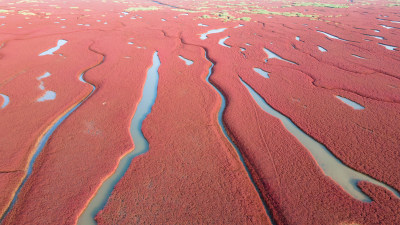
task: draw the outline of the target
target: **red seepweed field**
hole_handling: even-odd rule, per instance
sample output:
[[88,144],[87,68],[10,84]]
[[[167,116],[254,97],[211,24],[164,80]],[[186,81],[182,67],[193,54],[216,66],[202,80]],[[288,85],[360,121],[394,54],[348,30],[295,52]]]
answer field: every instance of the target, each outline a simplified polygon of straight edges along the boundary
[[65,1],[36,0],[18,1],[0,1],[0,224],[325,224],[400,224],[400,3],[396,1],[263,1],[233,0],[209,1],[167,0],[113,1],[109,0]]

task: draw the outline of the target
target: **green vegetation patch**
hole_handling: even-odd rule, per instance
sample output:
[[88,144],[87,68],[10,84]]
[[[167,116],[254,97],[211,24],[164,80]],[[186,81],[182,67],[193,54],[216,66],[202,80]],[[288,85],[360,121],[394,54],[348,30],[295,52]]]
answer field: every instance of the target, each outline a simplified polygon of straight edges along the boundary
[[172,9],[170,10],[176,11],[190,13],[202,12],[205,10],[196,11],[192,10],[180,9]]
[[18,11],[18,14],[23,15],[29,16],[29,15],[33,16],[37,14],[30,12],[26,10],[21,10],[23,11]]
[[305,2],[303,3],[292,3],[293,6],[307,6],[320,7],[337,8],[346,8],[350,7],[348,5],[340,4],[332,4],[326,3],[310,2]]
[[248,21],[252,20],[251,19],[250,17],[240,17],[242,18],[237,18],[237,20]]
[[235,17],[231,15],[227,12],[220,12],[212,14],[218,18],[218,19],[222,19],[226,22],[227,21],[231,21],[229,20],[235,19]]
[[0,9],[0,13],[6,13],[13,12],[13,10],[8,10]]
[[203,15],[199,18],[206,19],[221,19],[225,22],[230,21],[235,19],[235,17],[231,15],[227,12],[218,12],[216,13],[211,13],[211,15]]

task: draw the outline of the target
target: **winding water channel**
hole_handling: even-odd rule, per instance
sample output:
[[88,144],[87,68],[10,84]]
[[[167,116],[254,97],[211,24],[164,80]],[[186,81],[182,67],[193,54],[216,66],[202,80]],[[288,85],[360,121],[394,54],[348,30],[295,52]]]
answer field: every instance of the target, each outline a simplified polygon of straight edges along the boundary
[[142,132],[142,124],[147,115],[151,112],[151,109],[155,102],[157,94],[158,78],[158,69],[161,64],[158,56],[158,52],[155,52],[153,56],[153,64],[149,70],[148,69],[146,80],[143,89],[142,97],[137,107],[130,126],[130,132],[135,146],[134,149],[124,156],[118,163],[117,169],[102,183],[96,193],[80,216],[77,223],[83,225],[97,224],[94,218],[99,211],[103,209],[112,193],[114,188],[124,175],[128,169],[133,159],[137,156],[147,152],[149,149],[149,144]]
[[98,66],[104,62],[104,55],[102,61],[96,65],[86,70],[80,75],[79,80],[84,83],[92,86],[92,90],[89,95],[88,95],[76,105],[72,108],[68,110],[65,114],[55,120],[49,128],[43,135],[39,137],[39,140],[35,146],[34,154],[30,160],[28,165],[28,169],[26,174],[14,195],[13,199],[5,212],[2,216],[0,220],[0,225],[5,218],[12,209],[18,199],[19,194],[32,172],[33,166],[37,158],[45,146],[48,140],[53,133],[63,121],[83,103],[92,95],[96,88],[94,85],[84,80],[84,76],[86,72]]
[[347,166],[337,158],[323,145],[308,135],[292,122],[290,119],[274,109],[251,87],[247,83],[240,79],[242,83],[246,88],[258,106],[264,111],[275,118],[279,119],[288,132],[294,136],[312,155],[318,165],[326,176],[328,176],[339,185],[350,195],[355,199],[366,202],[370,202],[371,200],[367,195],[363,193],[357,185],[358,181],[367,181],[382,187],[391,192],[400,198],[399,192],[393,188],[385,184],[355,170]]
[[65,40],[61,39],[62,40],[58,40],[57,45],[56,47],[50,48],[50,49],[43,52],[38,55],[40,56],[49,55],[53,55],[53,53],[59,49],[60,49],[60,47],[64,45],[69,41]]
[[257,192],[263,204],[265,210],[272,224],[275,224],[272,215],[268,209],[268,208],[260,191],[257,185],[256,185],[252,176],[248,169],[248,168],[239,149],[238,148],[234,143],[228,134],[225,128],[222,117],[226,106],[226,101],[224,96],[219,89],[210,82],[209,79],[212,74],[212,70],[214,66],[214,63],[209,60],[207,56],[207,52],[206,50],[205,55],[206,60],[210,62],[211,64],[210,69],[209,67],[209,72],[206,78],[207,83],[209,83],[219,95],[222,101],[221,102],[221,106],[218,113],[218,122],[223,133],[225,137],[230,143],[235,150],[240,160],[246,171],[248,176]]
[[209,34],[221,33],[222,32],[226,30],[228,28],[221,28],[219,29],[214,29],[207,31],[207,32],[200,35],[200,39],[203,40],[207,39]]

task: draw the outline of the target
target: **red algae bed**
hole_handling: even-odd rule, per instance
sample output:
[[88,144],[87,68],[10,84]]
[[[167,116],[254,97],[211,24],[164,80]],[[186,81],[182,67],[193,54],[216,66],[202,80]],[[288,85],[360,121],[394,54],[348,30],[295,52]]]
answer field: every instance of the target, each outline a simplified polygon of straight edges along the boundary
[[[400,4],[395,1],[247,1],[191,1],[187,0],[133,1],[60,1],[40,0],[36,1],[0,1],[0,204],[1,224],[149,224],[400,224]],[[89,221],[80,219],[90,205],[104,183],[114,172],[125,155],[136,148],[130,130],[131,121],[144,94],[143,89],[155,51],[159,58],[157,95],[150,112],[144,119],[141,130],[149,145],[147,152],[133,158],[118,181]],[[323,161],[275,114],[266,112],[251,94],[248,87],[307,136],[324,147],[334,161],[377,182],[361,179],[345,179],[346,175],[329,168],[328,161]],[[351,185],[363,198],[358,198],[347,190]],[[258,74],[254,67],[266,71],[268,76]],[[357,103],[361,108],[353,109],[351,102]]]

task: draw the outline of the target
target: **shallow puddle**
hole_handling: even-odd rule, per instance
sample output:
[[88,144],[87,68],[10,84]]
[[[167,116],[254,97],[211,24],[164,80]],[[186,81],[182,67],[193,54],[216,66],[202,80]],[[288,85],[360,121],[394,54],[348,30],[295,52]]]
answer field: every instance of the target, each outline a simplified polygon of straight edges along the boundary
[[384,47],[388,50],[394,51],[397,47],[395,46],[387,45],[382,43],[378,43],[378,45],[380,45]]
[[318,50],[322,52],[326,52],[326,49],[318,45]]
[[[268,57],[268,59],[276,58],[277,59],[287,62],[298,65],[298,64],[289,60],[283,58],[273,52],[266,48],[264,48],[264,50]],[[268,61],[267,59],[266,62]]]
[[42,102],[50,100],[54,100],[56,97],[56,93],[53,91],[46,91],[44,95],[37,99],[37,102]]
[[366,34],[364,34],[364,35],[376,38],[377,39],[384,40],[385,38],[381,36],[372,35]]
[[231,46],[225,44],[224,42],[229,38],[231,37],[229,36],[226,37],[219,40],[218,44],[225,47],[231,48]]
[[44,84],[45,83],[41,80],[48,77],[52,74],[48,72],[46,72],[46,73],[39,77],[37,77],[37,80],[40,81],[39,88],[39,89],[43,90],[45,89]]
[[362,59],[364,59],[366,58],[353,54],[351,55],[354,57]]
[[367,181],[384,188],[393,193],[400,198],[400,194],[396,190],[389,186],[370,177],[350,168],[345,165],[330,152],[326,147],[309,136],[293,123],[290,119],[274,109],[256,92],[248,84],[241,80],[242,83],[246,88],[258,106],[264,111],[270,115],[278,119],[290,134],[292,134],[312,155],[315,161],[322,170],[325,175],[329,177],[335,182],[342,187],[344,191],[345,191],[355,199],[366,202],[370,202],[372,200],[358,188],[357,183],[360,181]]
[[365,108],[366,107],[364,107],[357,103],[346,98],[340,96],[336,96],[336,98],[337,98],[343,102],[344,103],[351,107],[355,110],[361,110]]
[[60,39],[62,40],[58,40],[57,45],[57,46],[50,49],[39,54],[39,56],[49,55],[53,55],[53,53],[59,49],[59,48],[67,43],[67,40]]
[[180,59],[184,61],[187,66],[188,64],[188,66],[193,64],[193,61],[185,58],[181,56],[178,56]]
[[323,31],[321,31],[317,30],[317,32],[321,33],[330,38],[339,40],[344,41],[349,41],[347,40],[346,40],[334,35],[332,35]]
[[225,31],[227,28],[221,28],[219,29],[215,29],[207,31],[207,32],[200,35],[200,39],[203,40],[207,39],[209,37],[206,35],[218,33]]
[[265,78],[270,78],[268,72],[265,71],[259,68],[253,68],[253,70]]
[[397,27],[395,27],[387,26],[382,24],[379,25],[386,29],[392,29]]
[[44,90],[45,89],[44,84],[44,82],[42,81],[40,81],[39,88],[40,90]]
[[51,73],[47,72],[41,76],[37,77],[37,80],[40,80],[48,77],[51,76]]
[[328,51],[324,48],[320,46],[318,46],[319,51],[323,52],[327,52]]
[[130,132],[135,146],[133,150],[120,159],[118,166],[114,173],[105,180],[95,194],[95,195],[90,201],[86,208],[80,216],[78,220],[77,224],[86,225],[97,224],[94,218],[99,211],[103,209],[112,193],[115,186],[121,179],[128,169],[133,159],[137,156],[147,152],[149,149],[149,144],[142,132],[142,124],[147,115],[151,112],[151,108],[155,102],[157,94],[158,78],[159,77],[158,70],[161,63],[158,56],[158,52],[155,52],[153,56],[153,64],[147,72],[146,80],[143,89],[143,93],[130,125]]
[[3,102],[1,106],[1,109],[5,108],[9,103],[9,97],[7,95],[1,94],[0,95],[3,99]]

